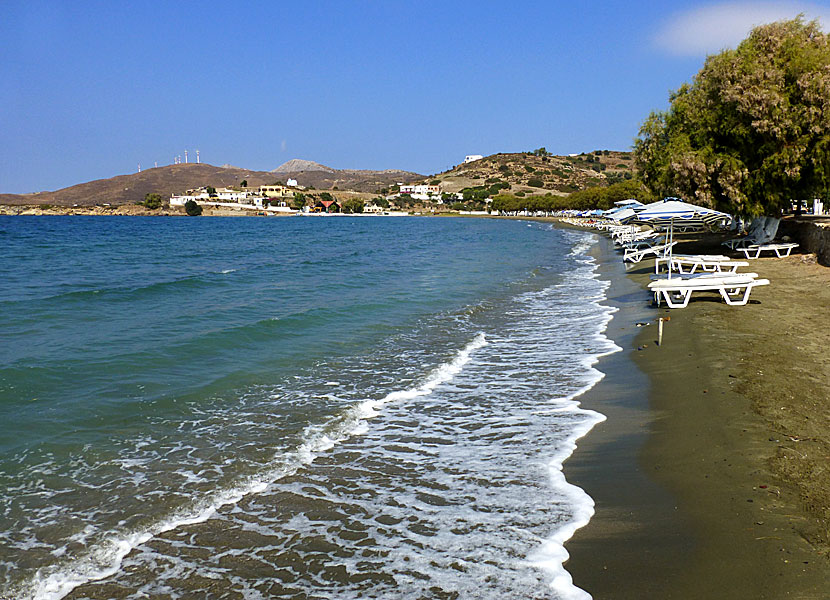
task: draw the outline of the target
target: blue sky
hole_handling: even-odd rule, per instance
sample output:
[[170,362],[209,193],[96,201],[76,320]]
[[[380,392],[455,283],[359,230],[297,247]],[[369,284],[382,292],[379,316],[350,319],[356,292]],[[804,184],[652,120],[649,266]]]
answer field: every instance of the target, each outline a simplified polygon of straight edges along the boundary
[[830,2],[486,2],[347,1],[271,2],[49,2],[5,0],[0,5],[0,193],[21,193],[55,189],[95,179],[168,164],[188,149],[191,162],[198,148],[203,162],[269,171],[292,157],[314,160],[335,168],[379,169],[400,168],[431,175],[463,161],[464,155],[530,150],[542,146],[557,154],[604,149],[629,149],[641,123],[651,110],[666,108],[668,93],[698,72],[706,55],[737,44],[753,25],[800,13],[830,24]]

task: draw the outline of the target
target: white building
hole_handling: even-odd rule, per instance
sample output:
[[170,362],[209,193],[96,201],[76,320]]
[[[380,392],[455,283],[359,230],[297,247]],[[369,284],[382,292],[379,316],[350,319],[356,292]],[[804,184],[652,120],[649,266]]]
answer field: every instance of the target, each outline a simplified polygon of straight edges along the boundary
[[[170,206],[184,206],[188,201],[192,200],[201,205],[219,207],[250,210],[265,210],[269,212],[295,212],[287,206],[284,198],[276,197],[269,197],[264,193],[251,190],[235,190],[227,188],[218,188],[213,196],[209,194],[206,187],[193,190],[188,190],[184,195],[171,195]],[[264,204],[265,199],[269,199],[269,205]],[[277,190],[268,190],[275,193]]]
[[292,187],[298,187],[298,181],[295,179],[289,178],[286,183],[287,186]]
[[400,195],[407,195],[412,198],[418,200],[430,200],[435,199],[440,200],[442,192],[442,185],[400,185]]
[[479,160],[483,158],[483,156],[481,155],[467,155],[464,160],[464,164],[470,163]]

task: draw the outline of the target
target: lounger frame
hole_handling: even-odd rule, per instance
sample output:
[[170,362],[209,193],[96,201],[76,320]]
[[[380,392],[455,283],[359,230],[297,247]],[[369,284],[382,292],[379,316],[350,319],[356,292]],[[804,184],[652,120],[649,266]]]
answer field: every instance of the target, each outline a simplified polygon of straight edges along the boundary
[[800,245],[796,243],[776,243],[772,244],[750,245],[743,248],[738,248],[739,251],[744,253],[747,259],[755,259],[759,258],[762,251],[773,251],[779,259],[781,258],[789,256],[792,250]]
[[683,308],[687,307],[693,292],[702,291],[717,291],[727,304],[736,306],[747,305],[752,288],[756,286],[769,284],[768,279],[756,279],[749,277],[745,277],[732,280],[715,278],[699,278],[692,280],[686,280],[679,278],[675,280],[663,280],[650,284],[649,288],[653,291],[656,304],[660,307],[660,297],[664,300],[667,307],[672,308]]

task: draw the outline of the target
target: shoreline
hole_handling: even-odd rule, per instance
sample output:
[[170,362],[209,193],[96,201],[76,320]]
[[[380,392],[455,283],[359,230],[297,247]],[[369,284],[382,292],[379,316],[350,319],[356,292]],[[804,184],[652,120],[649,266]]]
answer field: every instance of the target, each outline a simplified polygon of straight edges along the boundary
[[[744,388],[749,369],[767,370],[768,361],[740,360],[733,331],[744,327],[738,346],[753,348],[754,322],[768,320],[771,312],[781,308],[774,300],[790,293],[776,283],[799,258],[786,262],[769,259],[752,262],[752,270],[776,272],[773,284],[746,307],[729,307],[721,302],[694,301],[685,310],[653,309],[644,286],[652,266],[640,266],[628,273],[609,239],[602,235],[594,251],[603,277],[611,280],[607,303],[618,308],[605,334],[624,351],[604,357],[596,367],[607,376],[580,399],[582,407],[603,413],[608,419],[594,427],[563,467],[568,481],[584,489],[595,501],[595,516],[565,544],[571,558],[565,565],[575,584],[597,598],[824,598],[830,586],[830,565],[820,523],[804,506],[798,491],[771,468],[771,455],[782,437],[777,424],[768,422]],[[656,346],[656,317],[672,317],[665,326],[663,347]],[[768,394],[788,376],[788,367],[780,365],[778,377],[769,377]],[[653,325],[636,328],[637,322]]]

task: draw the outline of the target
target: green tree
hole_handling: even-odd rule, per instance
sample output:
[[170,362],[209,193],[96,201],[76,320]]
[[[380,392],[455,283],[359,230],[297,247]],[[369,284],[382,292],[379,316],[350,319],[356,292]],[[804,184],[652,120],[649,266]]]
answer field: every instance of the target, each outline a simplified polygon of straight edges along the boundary
[[217,194],[215,187],[209,185],[206,189],[207,192],[210,197],[214,197],[218,195]]
[[364,201],[358,198],[355,198],[344,201],[343,206],[344,212],[349,213],[362,213],[364,210]]
[[728,212],[747,215],[775,215],[788,205],[791,198],[822,197],[830,190],[830,38],[822,32],[817,21],[806,22],[800,18],[756,27],[736,49],[709,56],[691,84],[684,84],[670,96],[670,109],[651,113],[642,125],[635,146],[635,160],[645,184],[657,195],[680,195],[692,201]]
[[240,187],[245,188],[247,188],[248,184],[248,183],[247,179],[245,179],[240,183]]
[[202,214],[202,206],[198,204],[198,203],[191,199],[185,203],[185,211],[188,216],[198,216]]
[[163,200],[161,195],[156,193],[147,193],[144,198],[143,205],[147,208],[151,210],[155,210],[159,209],[162,205]]
[[301,193],[295,193],[293,198],[291,202],[291,206],[296,210],[302,210],[306,205],[306,196]]

